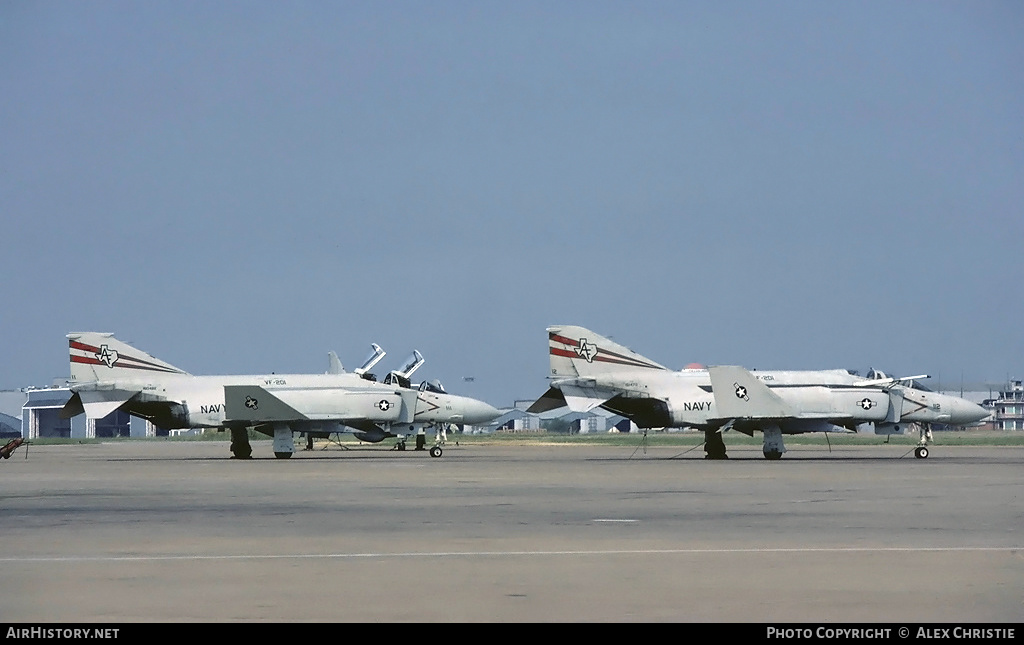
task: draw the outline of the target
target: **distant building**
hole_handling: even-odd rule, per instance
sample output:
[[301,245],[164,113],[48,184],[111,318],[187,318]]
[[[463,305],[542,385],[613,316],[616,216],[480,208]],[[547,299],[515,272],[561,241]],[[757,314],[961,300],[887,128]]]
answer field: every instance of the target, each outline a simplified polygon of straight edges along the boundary
[[21,429],[21,421],[19,418],[0,412],[0,440],[6,440],[22,436]]
[[5,414],[12,417],[19,418],[26,399],[26,394],[21,388],[16,390],[0,390],[0,413]]
[[588,412],[573,412],[564,407],[538,414],[526,412],[524,408],[533,401],[523,402],[517,401],[514,407],[506,410],[503,414],[486,426],[478,427],[482,432],[533,433],[550,432],[570,434],[583,434],[613,432],[638,432],[637,426],[628,419],[598,408]]
[[115,411],[101,419],[87,419],[85,415],[80,415],[67,419],[60,418],[60,412],[72,395],[67,387],[53,387],[51,388],[30,388],[25,391],[26,399],[22,407],[21,434],[26,439],[49,438],[98,438],[155,436],[158,432],[154,425],[143,419],[134,417],[122,411]]
[[491,432],[541,432],[540,419],[538,416],[528,413],[521,409],[514,408],[507,411],[489,424]]
[[1024,430],[1024,381],[1018,380],[1010,380],[1004,389],[999,392],[999,397],[985,401],[985,405],[994,411],[994,427],[998,430]]

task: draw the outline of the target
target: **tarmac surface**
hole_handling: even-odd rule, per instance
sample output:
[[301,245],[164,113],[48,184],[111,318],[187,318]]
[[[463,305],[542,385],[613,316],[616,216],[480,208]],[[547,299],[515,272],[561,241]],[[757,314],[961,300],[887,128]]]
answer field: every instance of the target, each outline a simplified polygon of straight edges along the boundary
[[927,460],[916,460],[901,446],[791,449],[780,462],[765,461],[758,447],[729,447],[730,461],[704,461],[699,450],[595,446],[448,445],[442,458],[370,447],[299,452],[291,460],[275,460],[269,442],[254,442],[254,461],[229,461],[227,443],[138,441],[83,445],[32,445],[0,463],[0,622],[298,621],[823,622],[1019,622],[1024,615],[1024,448],[935,446]]

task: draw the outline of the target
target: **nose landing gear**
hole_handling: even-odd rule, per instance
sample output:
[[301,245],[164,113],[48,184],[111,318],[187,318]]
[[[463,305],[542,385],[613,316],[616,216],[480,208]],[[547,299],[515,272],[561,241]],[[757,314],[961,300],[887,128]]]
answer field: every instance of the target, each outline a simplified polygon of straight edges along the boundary
[[920,426],[920,441],[915,451],[915,457],[919,459],[925,459],[929,456],[928,444],[934,441],[930,424],[925,423]]

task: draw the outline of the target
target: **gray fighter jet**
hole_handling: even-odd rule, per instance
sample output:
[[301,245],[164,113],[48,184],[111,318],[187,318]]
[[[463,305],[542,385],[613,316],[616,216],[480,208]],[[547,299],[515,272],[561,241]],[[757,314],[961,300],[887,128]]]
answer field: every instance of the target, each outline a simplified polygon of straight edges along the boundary
[[936,393],[914,385],[914,379],[928,378],[924,375],[895,379],[876,373],[864,378],[843,370],[803,371],[750,371],[735,365],[673,371],[587,329],[576,326],[549,326],[550,389],[528,409],[534,413],[567,406],[573,411],[588,411],[598,407],[629,418],[641,428],[686,427],[704,430],[706,458],[726,458],[726,449],[720,433],[732,429],[752,436],[756,430],[764,433],[764,457],[778,460],[786,450],[782,435],[852,429],[870,421],[880,433],[900,433],[907,424],[917,424],[922,438],[914,454],[919,458],[927,458],[932,424],[972,425],[988,416],[986,409],[962,398]]
[[[411,422],[395,424],[388,430],[376,425],[348,429],[352,434],[362,441],[377,443],[390,438],[396,439],[396,449],[405,450],[408,437],[415,435],[419,438],[429,429],[435,431],[435,443],[430,450],[431,456],[441,456],[441,447],[447,442],[447,432],[450,428],[466,422],[460,406],[453,405],[452,398],[437,379],[425,381],[415,386],[411,383],[411,375],[421,367],[425,360],[418,350],[414,350],[398,370],[391,371],[383,380],[383,384],[416,391],[416,411]],[[387,354],[374,342],[370,354],[361,367],[355,370],[362,378],[375,381],[376,377],[367,371]],[[328,374],[340,374],[346,372],[335,352],[331,351],[328,356],[329,360]],[[313,431],[305,434],[314,437],[326,437],[333,433]],[[481,423],[480,415],[476,415],[474,423]],[[421,442],[417,438],[417,449],[421,449]]]
[[[346,373],[335,355],[331,354],[331,368],[327,374],[195,376],[120,341],[110,333],[84,332],[68,334],[71,376],[68,383],[73,395],[60,414],[65,418],[84,413],[90,418],[101,418],[118,409],[148,420],[162,429],[207,428],[228,429],[231,433],[231,450],[236,458],[250,458],[249,427],[274,438],[274,455],[287,459],[294,451],[293,433],[353,432],[370,442],[401,435],[396,430],[442,424],[477,424],[496,418],[500,412],[485,402],[444,392],[412,388],[408,378],[424,361],[417,351],[414,359],[379,383],[369,371],[385,354],[377,344],[363,365],[352,373]],[[438,458],[442,451],[439,443],[430,452]]]

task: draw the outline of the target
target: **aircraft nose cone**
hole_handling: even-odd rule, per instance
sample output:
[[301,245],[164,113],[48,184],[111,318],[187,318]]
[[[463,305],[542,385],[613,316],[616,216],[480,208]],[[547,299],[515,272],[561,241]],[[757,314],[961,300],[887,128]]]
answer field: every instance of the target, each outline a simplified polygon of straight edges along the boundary
[[981,406],[965,399],[958,399],[954,405],[952,410],[951,421],[954,424],[963,425],[978,422],[988,417],[991,413]]
[[472,424],[485,423],[494,419],[500,415],[500,411],[485,402],[473,399],[467,399],[463,407],[463,422],[472,425]]

